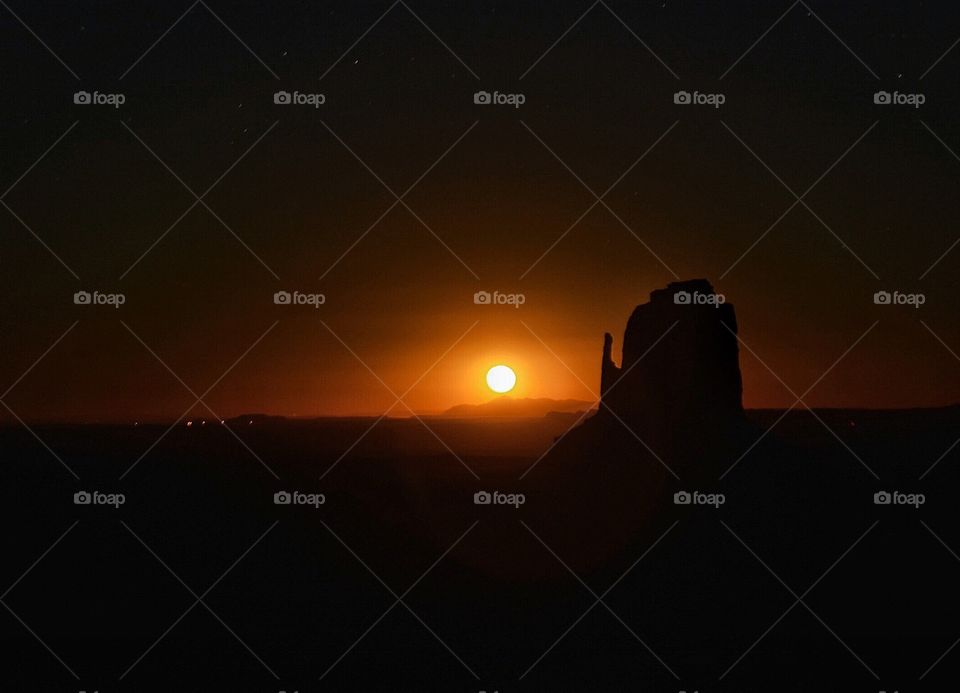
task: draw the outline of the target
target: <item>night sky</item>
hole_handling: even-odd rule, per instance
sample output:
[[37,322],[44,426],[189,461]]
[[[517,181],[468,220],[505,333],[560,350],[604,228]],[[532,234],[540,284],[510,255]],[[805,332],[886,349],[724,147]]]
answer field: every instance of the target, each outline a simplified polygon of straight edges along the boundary
[[[902,407],[944,405],[960,400],[960,245],[960,155],[958,10],[944,2],[757,3],[499,2],[77,3],[66,6],[7,0],[0,12],[3,108],[0,231],[0,400],[26,421],[127,421],[177,418],[201,394],[224,417],[255,411],[291,415],[380,414],[400,396],[418,413],[488,399],[483,373],[493,363],[510,363],[520,377],[515,396],[591,399],[597,390],[603,332],[614,333],[616,356],[628,314],[650,291],[678,278],[708,277],[736,308],[743,341],[744,403],[749,407],[788,407],[815,382],[804,402],[819,407]],[[474,305],[479,290],[525,294],[523,307]],[[322,307],[274,305],[276,291],[324,294]],[[75,305],[76,291],[124,294],[123,307]],[[923,307],[875,305],[875,291],[923,294]],[[73,104],[79,90],[124,94],[123,106]],[[474,104],[478,90],[524,94],[523,106]],[[278,90],[325,95],[321,106],[274,104]],[[674,104],[679,91],[724,94],[723,106]],[[925,96],[922,106],[873,103],[880,90]]]

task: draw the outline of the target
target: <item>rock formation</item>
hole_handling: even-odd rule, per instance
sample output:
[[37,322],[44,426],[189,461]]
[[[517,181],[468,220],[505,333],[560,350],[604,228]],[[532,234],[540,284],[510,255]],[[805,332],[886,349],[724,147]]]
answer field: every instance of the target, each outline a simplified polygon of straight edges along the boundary
[[618,417],[629,426],[641,430],[685,429],[692,427],[729,425],[742,417],[742,386],[738,357],[737,325],[734,308],[715,292],[706,279],[670,283],[666,288],[652,291],[649,302],[636,307],[629,319],[623,336],[621,366],[615,366],[611,357],[612,339],[611,334],[605,334],[601,374],[601,415]]
[[703,278],[672,283],[651,293],[649,302],[637,306],[629,318],[623,337],[620,366],[613,361],[613,337],[605,333],[600,374],[601,402],[597,413],[559,442],[549,457],[556,460],[566,459],[569,464],[628,466],[636,468],[644,457],[653,459],[653,470],[687,478],[714,478],[717,465],[730,464],[743,449],[741,442],[747,425],[743,410],[735,309]]
[[601,401],[598,412],[560,438],[531,474],[530,495],[551,499],[540,522],[545,529],[554,523],[553,536],[563,536],[569,543],[569,552],[563,555],[583,569],[625,552],[631,555],[654,540],[674,508],[671,495],[679,489],[716,489],[719,477],[759,436],[748,423],[742,407],[735,309],[716,294],[708,281],[700,279],[674,283],[650,293],[650,301],[634,308],[624,331],[619,367],[613,360],[614,337],[605,334],[600,373]]

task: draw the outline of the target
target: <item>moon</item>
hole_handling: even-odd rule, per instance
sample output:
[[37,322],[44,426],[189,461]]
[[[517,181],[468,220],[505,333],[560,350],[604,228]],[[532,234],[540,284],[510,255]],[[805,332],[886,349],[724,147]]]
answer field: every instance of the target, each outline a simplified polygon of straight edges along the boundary
[[510,391],[515,387],[516,381],[516,374],[511,368],[505,365],[497,365],[490,368],[486,375],[486,381],[489,388],[495,393],[502,394]]

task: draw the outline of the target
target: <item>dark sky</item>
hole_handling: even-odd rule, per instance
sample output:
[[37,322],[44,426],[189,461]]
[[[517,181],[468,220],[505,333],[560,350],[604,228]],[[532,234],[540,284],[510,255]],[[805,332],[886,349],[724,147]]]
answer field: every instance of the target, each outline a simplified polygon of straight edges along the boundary
[[[9,209],[0,209],[1,393],[6,404],[25,420],[114,420],[176,418],[196,399],[148,348],[200,396],[224,416],[253,411],[306,415],[380,412],[415,383],[404,401],[420,412],[490,397],[482,385],[485,368],[503,361],[518,370],[518,396],[593,398],[604,330],[620,337],[631,308],[674,278],[707,277],[737,308],[743,340],[787,386],[813,406],[923,406],[956,402],[960,391],[959,285],[960,247],[940,258],[960,236],[960,100],[958,96],[960,13],[952,3],[890,2],[728,3],[698,2],[425,2],[349,2],[191,3],[82,2],[55,6],[12,0],[0,14],[3,108],[1,186]],[[746,406],[790,406],[796,397],[747,351],[742,358]],[[73,305],[77,290],[124,293],[124,307]],[[325,294],[322,308],[273,305],[277,290]],[[525,294],[523,307],[473,305],[477,290]],[[874,305],[877,290],[924,294],[923,307]],[[276,90],[325,94],[323,106],[274,105]],[[522,107],[473,104],[480,89],[525,95]],[[125,95],[122,107],[73,104],[77,90]],[[722,107],[674,104],[677,90],[725,95]],[[924,94],[923,106],[874,104],[877,90]],[[19,382],[18,378],[77,320],[76,326]]]

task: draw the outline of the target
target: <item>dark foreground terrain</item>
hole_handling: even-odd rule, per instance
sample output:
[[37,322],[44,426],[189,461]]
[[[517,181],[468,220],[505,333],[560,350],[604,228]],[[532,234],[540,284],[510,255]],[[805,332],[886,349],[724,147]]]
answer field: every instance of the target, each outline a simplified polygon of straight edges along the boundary
[[[218,423],[179,425],[154,446],[165,426],[33,427],[43,444],[21,426],[0,429],[3,459],[3,605],[0,636],[5,662],[0,689],[14,691],[322,691],[566,691],[955,690],[960,671],[960,548],[958,514],[960,410],[791,412],[757,445],[756,440],[783,412],[751,411],[752,429],[702,471],[685,467],[676,477],[640,446],[621,460],[537,458],[575,419],[566,415],[534,421],[436,421],[384,420],[338,461],[373,420],[231,422],[242,443]],[[73,504],[79,491],[125,494],[121,507]],[[321,506],[274,504],[278,491],[325,495]],[[523,505],[474,504],[478,491],[523,494]],[[680,491],[699,492],[719,506],[673,503]],[[879,491],[903,493],[914,505],[874,504]]]

